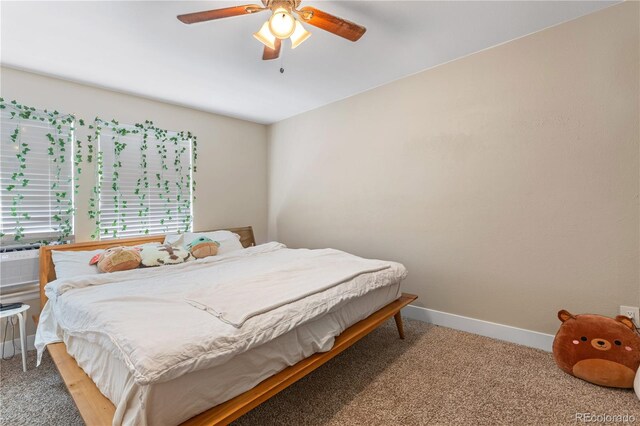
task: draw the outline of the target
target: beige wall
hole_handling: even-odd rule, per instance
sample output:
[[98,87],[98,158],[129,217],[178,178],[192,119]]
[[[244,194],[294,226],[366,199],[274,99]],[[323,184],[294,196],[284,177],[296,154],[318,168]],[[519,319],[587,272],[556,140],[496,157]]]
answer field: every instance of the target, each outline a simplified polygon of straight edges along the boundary
[[629,2],[473,55],[272,125],[269,136],[269,236],[295,247],[335,247],[362,255],[404,262],[410,273],[403,290],[420,295],[419,306],[548,333],[556,332],[558,309],[615,315],[619,304],[640,305],[639,260],[639,3]]
[[[262,125],[141,98],[3,67],[0,71],[1,96],[8,100],[15,99],[25,104],[39,108],[55,109],[67,113],[73,113],[89,122],[96,116],[109,120],[113,118],[122,123],[133,123],[151,120],[160,127],[172,130],[190,130],[198,137],[198,172],[195,176],[197,184],[196,200],[194,204],[194,222],[196,230],[253,225],[258,242],[265,242],[267,229],[267,128]],[[81,187],[77,199],[78,214],[75,221],[77,241],[89,240],[93,225],[86,212],[94,174],[93,168],[85,165],[80,180]],[[87,128],[79,127],[77,136],[86,141]],[[37,299],[25,302],[33,305],[38,303]]]

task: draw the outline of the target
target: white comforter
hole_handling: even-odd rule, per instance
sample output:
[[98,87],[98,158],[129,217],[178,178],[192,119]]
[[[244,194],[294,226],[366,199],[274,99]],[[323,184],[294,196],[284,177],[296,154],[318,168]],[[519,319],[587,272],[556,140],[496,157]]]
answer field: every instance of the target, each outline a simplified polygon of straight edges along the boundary
[[[223,256],[207,258],[179,265],[57,280],[45,286],[50,301],[41,315],[46,319],[53,312],[57,325],[69,335],[82,337],[110,351],[127,365],[137,383],[143,385],[171,380],[186,373],[223,364],[234,356],[271,340],[334,309],[340,305],[378,288],[397,283],[406,276],[406,268],[398,263],[362,259],[336,250],[291,250],[277,243],[269,243]],[[43,328],[37,331],[36,346],[40,355],[47,344],[60,340],[61,333]],[[235,293],[233,283],[238,287]]]

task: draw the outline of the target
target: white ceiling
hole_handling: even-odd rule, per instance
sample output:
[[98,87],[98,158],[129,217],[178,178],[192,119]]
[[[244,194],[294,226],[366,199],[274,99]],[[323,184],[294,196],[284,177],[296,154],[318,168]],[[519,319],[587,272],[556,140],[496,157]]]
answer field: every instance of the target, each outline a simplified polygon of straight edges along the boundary
[[283,58],[284,74],[280,74],[281,61],[261,61],[262,45],[251,36],[268,16],[266,12],[187,26],[176,19],[178,14],[243,4],[245,1],[81,1],[14,1],[1,3],[1,44],[0,61],[5,65],[262,123],[272,123],[489,47],[598,10],[618,2],[612,1],[475,1],[467,2],[406,1],[304,1],[302,5],[310,5],[366,26],[368,31],[359,42],[353,43],[310,26],[313,36],[296,50],[285,47]]

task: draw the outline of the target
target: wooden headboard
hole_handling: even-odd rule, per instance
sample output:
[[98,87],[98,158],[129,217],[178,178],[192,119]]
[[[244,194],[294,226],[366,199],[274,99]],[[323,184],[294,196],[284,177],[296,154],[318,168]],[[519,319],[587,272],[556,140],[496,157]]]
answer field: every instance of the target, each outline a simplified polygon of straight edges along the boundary
[[[71,244],[46,246],[40,247],[39,252],[39,272],[40,296],[41,306],[44,306],[47,300],[44,290],[46,284],[56,279],[55,267],[52,258],[52,251],[89,251],[99,249],[105,249],[118,246],[130,246],[156,242],[164,242],[165,234],[163,234],[149,236],[87,242]],[[239,234],[241,243],[245,248],[256,245],[252,226],[246,227],[224,229]],[[212,231],[197,231],[200,232],[214,232]]]

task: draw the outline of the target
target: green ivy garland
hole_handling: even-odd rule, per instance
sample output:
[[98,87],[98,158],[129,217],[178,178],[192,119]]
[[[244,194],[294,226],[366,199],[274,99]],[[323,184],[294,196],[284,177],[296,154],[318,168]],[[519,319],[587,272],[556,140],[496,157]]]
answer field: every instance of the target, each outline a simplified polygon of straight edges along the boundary
[[[66,160],[66,147],[73,144],[76,120],[74,116],[62,114],[57,111],[39,111],[34,108],[18,103],[15,99],[8,103],[0,97],[0,110],[8,110],[10,120],[30,120],[48,123],[54,131],[46,135],[49,141],[48,155],[55,168],[55,174],[51,188],[55,193],[56,213],[51,217],[57,224],[58,241],[64,241],[71,235],[73,227],[71,222],[74,211],[72,200],[65,191],[61,190],[62,180],[62,167]],[[16,158],[18,162],[18,170],[12,174],[10,183],[4,189],[9,192],[13,193],[10,213],[15,218],[16,226],[11,233],[15,242],[24,239],[24,224],[32,218],[27,212],[19,213],[24,197],[23,190],[29,186],[29,182],[24,173],[27,168],[28,154],[31,150],[27,142],[22,140],[22,132],[18,121],[16,127],[10,135],[11,142],[16,145]],[[76,178],[80,171],[81,155],[75,158],[74,163],[76,167]],[[65,138],[61,135],[64,126],[69,126],[69,131]],[[2,231],[0,237],[4,237],[7,232]],[[73,191],[77,191],[77,181]],[[71,183],[70,177],[66,183]],[[79,125],[84,125],[81,120]]]
[[[88,138],[88,146],[98,142],[102,131],[106,129],[111,130],[114,153],[114,161],[112,165],[111,188],[114,193],[114,212],[121,218],[126,217],[129,207],[126,200],[121,194],[120,179],[121,158],[128,144],[121,142],[122,137],[139,134],[141,139],[139,163],[141,174],[136,181],[134,192],[138,199],[137,217],[142,221],[145,235],[150,232],[148,228],[149,207],[146,203],[148,190],[151,184],[149,176],[148,161],[149,137],[155,138],[155,149],[160,161],[160,170],[156,172],[154,185],[159,191],[158,197],[164,202],[166,217],[160,218],[160,224],[165,225],[164,231],[169,232],[168,224],[174,219],[172,204],[177,204],[177,213],[189,212],[182,221],[181,231],[189,230],[192,220],[191,210],[192,194],[195,190],[195,183],[190,174],[195,171],[195,160],[197,160],[197,142],[195,136],[188,132],[180,132],[172,134],[167,130],[156,127],[149,119],[143,123],[137,123],[133,126],[123,126],[114,120],[107,122],[97,117],[89,128],[95,131]],[[95,154],[97,159],[96,172],[96,181],[89,204],[89,216],[94,222],[95,226],[91,238],[96,239],[100,234],[100,218],[97,200],[99,200],[103,183],[103,152],[101,147]],[[175,182],[176,196],[172,199],[172,184],[165,174],[169,169],[168,158],[169,148],[172,143],[174,156],[173,167],[175,172],[180,178]],[[188,148],[179,144],[184,141],[191,141],[191,163],[188,168],[189,173],[185,180],[182,159]],[[113,219],[111,236],[115,238],[119,231],[126,231],[128,225],[123,221],[118,231],[118,219]],[[102,235],[106,235],[110,232],[105,229]]]
[[[78,195],[79,187],[79,178],[82,172],[83,155],[82,152],[82,143],[80,139],[76,139],[76,142],[74,158],[74,166],[76,172],[74,176],[74,193]],[[75,135],[75,126],[76,122],[74,121],[72,124],[71,132]],[[79,119],[78,124],[83,127],[85,124],[83,119]]]
[[[142,176],[137,179],[136,186],[134,193],[138,198],[139,204],[138,216],[145,228],[144,234],[149,234],[148,225],[149,207],[145,203],[147,192],[149,188],[148,169],[147,170],[148,162],[147,163],[148,155],[148,134],[145,130],[145,126],[139,123],[135,125],[142,133],[142,141],[140,149],[140,155],[139,166],[142,171]],[[145,121],[145,125],[149,125],[149,121]]]
[[[102,186],[102,180],[103,174],[102,167],[103,161],[102,154],[100,151],[97,156],[96,163],[95,183],[92,189],[90,198],[88,212],[89,218],[93,220],[95,225],[94,230],[91,235],[91,239],[95,239],[98,238],[99,227],[101,223],[98,214],[98,202],[100,195],[100,189]],[[90,133],[87,137],[87,146],[88,150],[87,157],[87,163],[91,163],[93,161],[94,151],[94,142],[98,141],[102,131],[101,121],[96,117],[94,120],[94,124],[90,124],[88,127]],[[90,134],[92,130],[94,134]]]
[[[116,213],[123,219],[127,216],[129,207],[126,199],[122,197],[120,185],[120,169],[122,165],[120,158],[128,145],[121,138],[134,134],[140,134],[142,138],[139,161],[142,176],[136,181],[135,194],[138,198],[138,216],[145,228],[144,233],[148,234],[150,209],[146,204],[148,191],[151,185],[148,166],[149,137],[154,136],[156,151],[160,159],[160,173],[155,174],[155,185],[160,190],[159,197],[165,204],[166,221],[161,219],[166,231],[175,211],[181,215],[185,213],[180,231],[187,231],[192,223],[191,204],[195,197],[196,182],[191,175],[196,172],[197,152],[197,137],[190,132],[171,133],[154,125],[150,120],[131,126],[122,126],[115,120],[105,121],[97,117],[89,127],[86,143],[87,154],[83,157],[83,143],[81,139],[74,139],[77,126],[86,126],[83,119],[76,120],[74,115],[45,110],[41,111],[14,101],[6,102],[0,97],[0,110],[8,110],[10,119],[38,121],[48,123],[52,130],[46,135],[49,145],[47,151],[54,170],[51,187],[55,195],[55,205],[52,217],[60,242],[67,241],[73,230],[72,219],[76,213],[72,199],[64,188],[63,184],[71,184],[76,195],[80,187],[79,178],[83,171],[83,164],[95,163],[95,183],[90,194],[88,214],[96,226],[91,238],[98,239],[100,226],[99,201],[104,178],[103,164],[104,154],[100,149],[96,149],[102,131],[107,128],[113,132],[114,159],[111,187],[115,194],[114,201]],[[12,174],[10,182],[3,189],[12,194],[11,214],[14,218],[16,225],[10,232],[17,242],[24,238],[24,225],[31,218],[28,212],[21,212],[20,208],[25,197],[23,189],[28,187],[30,182],[25,173],[27,167],[30,148],[27,142],[23,140],[19,122],[10,135],[11,142],[16,146],[16,158],[18,162],[18,170]],[[169,171],[168,154],[172,144],[174,157],[173,168],[178,178],[172,184],[164,173]],[[74,169],[73,178],[63,179],[62,172],[70,150]],[[190,147],[191,162],[186,174],[181,160]],[[122,221],[121,232],[127,229],[126,221]],[[111,235],[116,238],[118,230],[114,228]],[[172,189],[176,189],[174,200],[171,196]],[[2,230],[0,237],[4,237],[7,230]],[[68,133],[64,134],[64,126],[69,128]],[[171,203],[177,205],[176,210],[172,209]],[[185,147],[183,141],[191,142]]]

